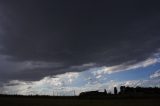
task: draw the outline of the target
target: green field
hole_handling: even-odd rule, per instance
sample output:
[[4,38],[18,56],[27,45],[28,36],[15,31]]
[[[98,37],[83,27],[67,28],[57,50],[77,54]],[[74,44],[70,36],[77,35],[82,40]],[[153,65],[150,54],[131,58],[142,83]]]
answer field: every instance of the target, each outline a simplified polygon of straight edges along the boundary
[[97,100],[81,99],[76,98],[72,99],[73,98],[66,99],[68,98],[63,99],[57,98],[41,98],[37,97],[32,98],[20,97],[0,97],[0,106],[160,106],[160,99],[156,98],[158,99],[153,98],[155,99],[147,98],[149,99],[123,99],[101,99]]

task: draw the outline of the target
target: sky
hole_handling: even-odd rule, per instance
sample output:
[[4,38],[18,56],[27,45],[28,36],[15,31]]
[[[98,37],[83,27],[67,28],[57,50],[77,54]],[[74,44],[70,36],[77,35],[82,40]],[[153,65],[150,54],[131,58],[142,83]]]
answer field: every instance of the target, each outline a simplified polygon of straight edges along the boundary
[[114,87],[118,87],[122,85],[136,87],[136,86],[149,87],[160,87],[160,13],[159,0],[99,0],[95,1],[91,0],[0,0],[0,93],[7,94],[18,94],[27,95],[31,94],[48,95],[74,95],[74,91],[77,96],[81,92],[95,90],[103,91],[105,89],[111,93]]

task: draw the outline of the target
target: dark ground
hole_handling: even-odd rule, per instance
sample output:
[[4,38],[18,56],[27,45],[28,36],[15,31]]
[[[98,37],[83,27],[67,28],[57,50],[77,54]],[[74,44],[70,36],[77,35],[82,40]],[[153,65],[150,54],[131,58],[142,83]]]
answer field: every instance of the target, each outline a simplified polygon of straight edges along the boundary
[[160,106],[160,98],[127,98],[117,98],[95,99],[88,99],[72,98],[73,97],[66,98],[62,98],[44,97],[0,97],[0,106],[74,106],[72,105],[79,106]]

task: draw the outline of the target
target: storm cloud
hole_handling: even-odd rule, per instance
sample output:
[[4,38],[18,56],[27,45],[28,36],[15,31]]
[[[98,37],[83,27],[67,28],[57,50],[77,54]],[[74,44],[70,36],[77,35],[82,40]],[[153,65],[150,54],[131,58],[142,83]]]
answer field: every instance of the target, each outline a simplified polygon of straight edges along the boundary
[[158,2],[149,2],[149,0],[139,0],[121,1],[117,0],[107,1],[104,0],[96,2],[91,0],[71,1],[60,0],[56,1],[50,0],[15,0],[17,1],[9,0],[1,0],[0,3],[1,9],[0,14],[1,18],[0,33],[0,51],[1,57],[8,56],[0,62],[6,65],[1,67],[1,79],[37,80],[50,75],[55,75],[73,71],[84,71],[89,68],[105,66],[109,67],[116,66],[126,63],[130,65],[142,62],[151,57],[156,53],[159,52],[160,44],[160,8]]

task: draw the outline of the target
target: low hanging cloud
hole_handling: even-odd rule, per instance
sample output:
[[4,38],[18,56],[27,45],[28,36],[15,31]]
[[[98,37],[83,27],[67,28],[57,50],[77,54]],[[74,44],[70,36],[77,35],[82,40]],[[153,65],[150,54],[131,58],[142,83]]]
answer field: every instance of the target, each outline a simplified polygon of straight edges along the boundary
[[160,80],[134,80],[122,81],[112,80],[102,83],[89,84],[89,83],[84,84],[84,86],[76,87],[78,86],[73,86],[65,85],[67,86],[62,86],[61,83],[57,83],[57,81],[55,82],[56,79],[53,80],[52,78],[45,78],[41,80],[36,82],[30,82],[16,81],[12,81],[7,85],[6,85],[2,88],[0,88],[1,92],[1,93],[6,94],[13,94],[30,95],[37,95],[35,94],[42,95],[58,95],[62,96],[67,95],[79,95],[79,93],[86,91],[90,91],[97,90],[102,91],[105,89],[109,92],[113,92],[113,88],[115,87],[119,88],[121,86],[126,86],[135,87],[139,86],[144,87],[160,87]]
[[71,86],[74,81],[78,76],[80,74],[76,73],[66,73],[66,74],[54,76],[55,77],[46,77],[42,79],[39,81],[27,81],[29,82],[24,81],[20,81],[16,80],[10,81],[10,82],[5,84],[1,89],[2,92],[8,94],[22,94],[26,95],[27,93],[27,95],[32,94],[37,94],[44,95],[42,94],[48,95],[52,94],[54,90],[60,92],[62,90],[63,92],[63,88]]
[[[146,60],[137,64],[126,66],[126,64],[120,65],[121,66],[107,67],[103,67],[91,68],[88,70],[80,72],[70,72],[68,73],[45,77],[42,79],[38,81],[27,81],[13,80],[9,82],[4,84],[0,89],[1,89],[1,93],[8,94],[19,94],[28,95],[33,94],[33,95],[37,94],[44,95],[74,95],[78,95],[80,92],[92,90],[102,90],[106,89],[111,92],[113,92],[113,87],[119,87],[123,85],[126,86],[137,87],[135,86],[150,87],[160,87],[160,79],[155,79],[159,77],[159,70],[157,71],[153,74],[149,76],[147,76],[151,79],[135,80],[127,80],[122,81],[114,80],[114,78],[108,80],[107,76],[115,73],[119,73],[122,71],[129,71],[135,69],[141,68],[145,68],[155,64],[159,62],[157,58],[150,58]],[[83,65],[83,67],[89,66],[94,64],[86,64],[88,65]]]

